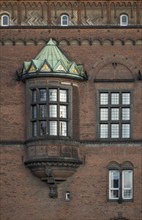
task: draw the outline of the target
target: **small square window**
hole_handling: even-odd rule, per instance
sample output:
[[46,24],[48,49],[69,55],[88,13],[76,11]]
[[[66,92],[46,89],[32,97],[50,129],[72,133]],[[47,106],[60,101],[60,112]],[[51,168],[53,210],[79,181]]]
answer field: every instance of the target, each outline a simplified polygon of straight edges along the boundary
[[101,124],[100,127],[100,137],[103,138],[108,138],[108,124]]
[[40,136],[46,135],[47,133],[47,122],[45,121],[40,121]]
[[40,117],[43,118],[47,117],[47,110],[46,105],[39,105],[39,109]]
[[57,89],[49,89],[49,101],[57,101]]
[[67,122],[61,121],[60,122],[60,136],[67,136]]
[[119,124],[111,124],[111,138],[119,138]]
[[52,117],[54,118],[57,117],[57,105],[49,105],[49,117],[53,118]]
[[68,26],[68,24],[69,20],[68,22],[69,18],[68,15],[62,15],[61,18],[61,26]]
[[117,120],[115,121],[119,120],[119,108],[111,108],[111,120]]
[[108,105],[108,94],[106,93],[101,93],[100,96],[100,104],[103,105]]
[[130,136],[130,124],[122,124],[122,138],[129,138]]
[[119,93],[112,93],[111,96],[111,104],[114,105],[118,105],[119,103]]
[[1,18],[1,26],[9,26],[9,16],[7,15],[2,15]]
[[105,121],[108,120],[108,108],[101,108],[100,111],[100,119],[101,121]]
[[60,106],[60,118],[67,118],[67,106],[61,105]]
[[44,101],[45,103],[46,99],[46,89],[40,89],[39,92],[40,98],[39,96],[40,101]]
[[50,135],[55,135],[56,137],[57,133],[57,121],[50,121],[49,123]]
[[130,105],[130,93],[122,93],[122,104],[125,105]]
[[67,102],[67,90],[60,90],[59,101],[62,102]]
[[130,120],[130,108],[122,108],[122,120]]
[[127,26],[128,24],[128,15],[124,14],[123,13],[120,17],[120,25],[123,26]]

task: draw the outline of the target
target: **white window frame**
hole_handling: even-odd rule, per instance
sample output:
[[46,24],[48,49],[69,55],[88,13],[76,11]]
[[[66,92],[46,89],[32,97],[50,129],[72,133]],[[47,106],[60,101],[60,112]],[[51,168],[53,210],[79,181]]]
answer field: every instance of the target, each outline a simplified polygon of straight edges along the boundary
[[[118,200],[120,195],[120,172],[117,170],[110,170],[109,173],[109,199],[114,200]],[[117,172],[119,176],[118,183],[118,188],[116,188],[112,187],[112,183],[113,175],[114,172]],[[118,197],[112,197],[112,193],[111,192],[113,191],[118,191]]]
[[[69,24],[69,16],[65,14],[64,14],[62,15],[61,16],[61,26],[68,26]],[[66,17],[66,24],[64,24],[64,20]]]
[[[132,199],[133,195],[133,171],[131,170],[123,170],[122,173],[122,199],[126,200],[125,199],[127,200]],[[125,183],[124,182],[125,178],[124,177],[127,171],[128,172],[131,174],[130,177],[130,187],[125,187]],[[131,191],[131,195],[128,199],[128,197],[125,197],[124,192],[126,190],[130,190]]]
[[[109,200],[118,201],[121,197],[123,201],[128,200],[128,201],[133,199],[133,170],[129,169],[122,170],[112,169],[114,170],[109,170]],[[118,188],[114,188],[112,185],[112,181],[113,175],[114,172],[118,172],[119,176],[118,184]],[[130,187],[125,187],[125,181],[124,183],[125,178],[124,177],[127,171],[128,172],[130,173]],[[126,190],[130,190],[131,191],[130,196],[131,197],[125,197],[125,192]],[[118,197],[113,197],[111,192],[118,190]]]
[[[5,14],[4,13],[1,17],[1,26],[9,26],[10,22],[10,20],[9,15]],[[7,17],[7,22],[8,20],[7,24],[4,24],[4,17]]]
[[[120,26],[128,26],[128,15],[124,14],[120,15]],[[126,22],[123,21],[123,20],[125,16]]]

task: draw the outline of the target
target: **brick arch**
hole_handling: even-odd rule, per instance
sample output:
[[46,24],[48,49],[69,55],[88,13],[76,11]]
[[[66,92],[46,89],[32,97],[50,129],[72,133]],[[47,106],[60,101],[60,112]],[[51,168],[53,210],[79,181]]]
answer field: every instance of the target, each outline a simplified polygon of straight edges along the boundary
[[[92,79],[101,79],[101,78],[105,72],[105,68],[108,69],[108,74],[106,78],[106,74],[105,73],[104,79],[109,79],[109,77],[112,79],[131,79],[131,80],[134,79],[137,74],[134,64],[132,60],[128,60],[128,58],[126,57],[114,55],[113,56],[109,56],[105,58],[103,58],[92,66],[92,68],[88,72],[91,80]],[[120,71],[121,69],[125,70],[125,74],[126,74],[124,78]],[[119,69],[115,70],[115,68],[118,68],[119,66],[120,70]],[[110,75],[109,76],[109,72],[111,69]],[[119,72],[119,75],[116,73]],[[113,77],[111,74],[114,74]],[[116,67],[115,65],[116,63]]]

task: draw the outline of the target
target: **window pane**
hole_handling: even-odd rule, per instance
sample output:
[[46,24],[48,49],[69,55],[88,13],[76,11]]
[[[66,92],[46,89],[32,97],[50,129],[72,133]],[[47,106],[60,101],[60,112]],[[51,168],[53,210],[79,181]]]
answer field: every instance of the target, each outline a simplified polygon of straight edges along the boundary
[[42,136],[47,134],[47,125],[46,121],[40,121],[40,135]]
[[120,180],[120,175],[119,171],[115,170],[116,171],[109,171],[109,183],[110,191],[109,195],[110,199],[117,199],[119,198],[119,194]]
[[129,105],[130,103],[130,93],[123,93],[122,96],[122,104],[125,105]]
[[108,105],[108,94],[106,93],[101,93],[100,96],[100,104],[103,105]]
[[33,122],[32,125],[32,132],[33,136],[37,136],[37,122]]
[[50,121],[49,124],[50,131],[50,135],[57,135],[57,121]]
[[60,118],[67,118],[67,106],[60,105]]
[[131,199],[132,197],[132,190],[127,190],[129,189],[123,191],[123,199]]
[[49,89],[49,101],[57,101],[57,89]]
[[108,120],[108,108],[101,108],[100,111],[100,119],[101,121]]
[[39,95],[40,101],[46,101],[46,89],[40,89],[39,91]]
[[59,101],[62,102],[67,102],[67,90],[60,90]]
[[47,117],[47,112],[46,105],[39,105],[39,109],[40,117],[42,118]]
[[111,120],[119,120],[119,108],[111,108]]
[[6,15],[5,15],[1,18],[3,18],[3,25],[6,25],[4,26],[9,25],[9,17]]
[[34,106],[32,106],[32,117],[33,119],[37,118],[37,110],[36,105]]
[[122,138],[130,138],[130,124],[122,124]]
[[119,103],[119,93],[111,93],[111,104],[116,105],[120,104]]
[[132,170],[127,170],[123,171],[123,178],[124,184],[124,188],[131,188],[132,184]]
[[122,18],[122,22],[126,23],[127,19],[126,15],[123,15]]
[[68,24],[68,20],[67,16],[63,16],[62,20],[64,25],[67,25]]
[[111,194],[110,198],[113,199],[118,199],[119,197],[119,190],[111,190]]
[[118,188],[119,186],[119,178],[120,174],[119,171],[111,171],[111,188]]
[[67,136],[67,122],[64,122],[60,121],[60,136]]
[[117,124],[111,124],[111,138],[119,138],[119,125]]
[[32,90],[32,102],[36,102],[37,100],[36,90]]
[[49,117],[57,117],[57,105],[49,105]]
[[126,170],[122,172],[122,197],[125,199],[131,199],[132,197],[132,170]]
[[122,108],[122,120],[130,120],[130,108]]
[[100,127],[100,138],[108,138],[108,124],[101,124]]

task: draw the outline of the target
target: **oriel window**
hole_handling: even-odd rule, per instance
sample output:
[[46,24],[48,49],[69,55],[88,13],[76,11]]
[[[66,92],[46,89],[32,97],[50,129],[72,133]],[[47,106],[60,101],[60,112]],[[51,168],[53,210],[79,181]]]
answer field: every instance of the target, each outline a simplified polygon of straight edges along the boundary
[[70,109],[70,96],[69,91],[71,90],[64,88],[34,88],[36,89],[31,89],[31,115],[30,120],[32,131],[31,133],[32,137],[45,136],[53,136],[68,137],[69,135],[69,127],[70,119],[69,121]]

